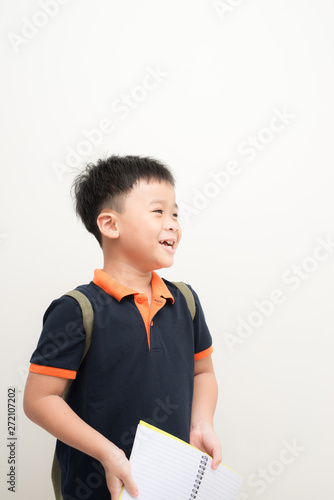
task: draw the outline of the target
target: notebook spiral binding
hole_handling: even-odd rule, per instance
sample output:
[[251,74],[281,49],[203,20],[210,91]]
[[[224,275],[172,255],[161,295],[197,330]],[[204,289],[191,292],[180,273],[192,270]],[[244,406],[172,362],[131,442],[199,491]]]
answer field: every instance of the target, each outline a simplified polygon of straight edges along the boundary
[[192,500],[197,498],[199,488],[204,475],[208,460],[208,456],[206,455],[202,455],[199,467],[193,487],[189,500]]

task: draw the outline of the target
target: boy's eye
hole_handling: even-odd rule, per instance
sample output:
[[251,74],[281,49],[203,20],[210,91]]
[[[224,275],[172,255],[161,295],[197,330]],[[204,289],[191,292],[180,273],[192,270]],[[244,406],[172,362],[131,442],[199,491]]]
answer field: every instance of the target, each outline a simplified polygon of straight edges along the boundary
[[[161,209],[157,209],[153,211],[155,212],[153,213],[156,213],[163,214],[163,210]],[[172,215],[174,218],[178,218],[178,213],[173,213]]]

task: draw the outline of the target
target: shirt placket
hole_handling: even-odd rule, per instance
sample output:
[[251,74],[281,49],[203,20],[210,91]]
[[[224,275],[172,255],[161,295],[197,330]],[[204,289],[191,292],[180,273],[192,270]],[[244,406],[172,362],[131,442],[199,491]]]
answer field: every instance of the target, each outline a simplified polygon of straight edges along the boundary
[[146,330],[149,350],[151,350],[151,328],[153,325],[153,318],[161,308],[165,305],[166,301],[163,297],[152,295],[152,302],[150,308],[146,294],[136,294],[134,298],[137,307],[143,319]]

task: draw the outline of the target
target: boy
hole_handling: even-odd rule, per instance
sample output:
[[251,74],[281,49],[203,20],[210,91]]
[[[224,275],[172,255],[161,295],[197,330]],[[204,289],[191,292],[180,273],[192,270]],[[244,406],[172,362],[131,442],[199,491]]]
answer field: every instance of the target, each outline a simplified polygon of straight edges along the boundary
[[[217,398],[217,386],[211,360],[212,342],[200,303],[195,292],[196,314],[193,321],[184,296],[174,284],[159,277],[154,270],[171,266],[181,237],[172,173],[162,163],[149,157],[127,156],[114,156],[87,167],[75,180],[76,210],[86,227],[97,239],[103,251],[104,268],[95,270],[93,282],[77,288],[91,301],[94,311],[94,326],[90,348],[78,371],[85,340],[81,310],[73,297],[65,296],[52,302],[43,319],[43,330],[36,350],[33,354],[25,391],[24,408],[28,417],[57,438],[57,456],[60,467],[63,500],[85,499],[98,500],[118,500],[123,485],[134,498],[139,494],[131,474],[129,459],[136,427],[141,418],[210,454],[214,458],[213,467],[217,467],[221,459],[221,448],[213,429],[213,419]],[[62,398],[67,382],[75,379],[66,403]]]

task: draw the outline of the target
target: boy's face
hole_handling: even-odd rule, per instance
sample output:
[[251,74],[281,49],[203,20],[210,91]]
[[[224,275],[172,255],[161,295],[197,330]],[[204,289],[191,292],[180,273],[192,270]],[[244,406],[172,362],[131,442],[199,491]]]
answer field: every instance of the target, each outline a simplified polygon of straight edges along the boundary
[[118,243],[119,254],[123,261],[145,272],[171,266],[174,261],[174,254],[181,238],[181,229],[177,217],[178,213],[173,186],[167,182],[152,180],[148,182],[141,179],[126,196],[122,213],[117,215],[119,232]]

